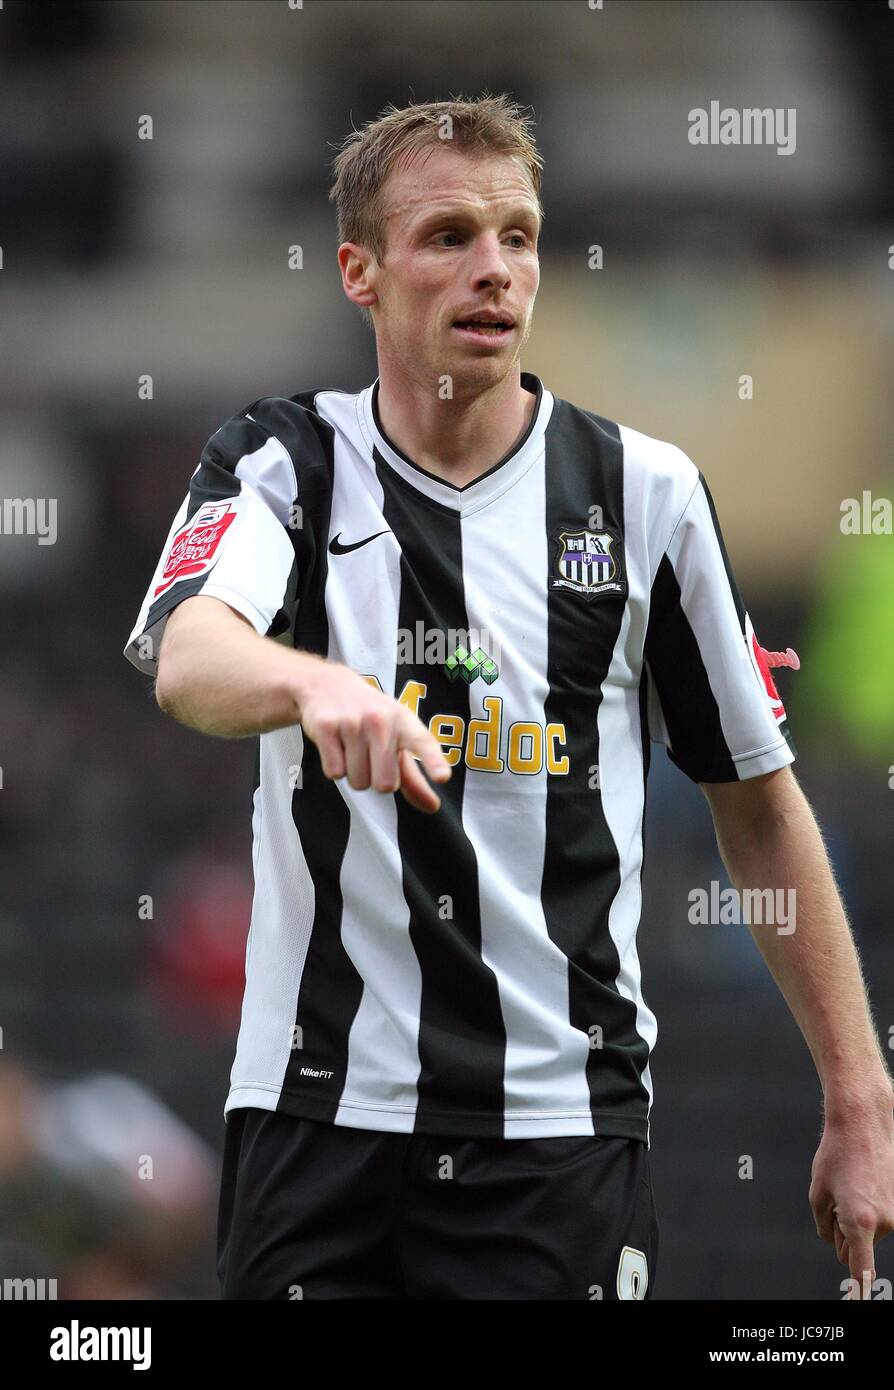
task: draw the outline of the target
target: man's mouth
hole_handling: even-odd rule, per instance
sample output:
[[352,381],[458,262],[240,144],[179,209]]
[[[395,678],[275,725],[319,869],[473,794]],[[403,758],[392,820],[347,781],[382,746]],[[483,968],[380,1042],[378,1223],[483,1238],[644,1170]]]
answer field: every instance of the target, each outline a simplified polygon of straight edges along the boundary
[[512,332],[514,325],[508,320],[470,319],[454,321],[453,327],[458,331],[483,338],[499,339],[507,336]]

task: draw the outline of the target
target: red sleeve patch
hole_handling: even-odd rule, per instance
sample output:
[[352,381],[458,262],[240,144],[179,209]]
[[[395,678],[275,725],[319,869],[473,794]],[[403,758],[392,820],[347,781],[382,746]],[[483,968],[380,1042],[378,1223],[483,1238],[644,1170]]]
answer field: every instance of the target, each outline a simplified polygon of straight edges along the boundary
[[786,712],[771,672],[771,667],[782,666],[798,669],[800,665],[797,655],[791,648],[787,648],[785,653],[767,651],[760,645],[753,628],[749,615],[746,614],[746,642],[753,667],[761,682],[773,716],[777,723],[786,718]]
[[236,514],[231,500],[203,505],[195,515],[175,536],[165,561],[161,581],[154,591],[153,598],[156,598],[178,580],[204,573],[211,569],[221,540],[235,519]]

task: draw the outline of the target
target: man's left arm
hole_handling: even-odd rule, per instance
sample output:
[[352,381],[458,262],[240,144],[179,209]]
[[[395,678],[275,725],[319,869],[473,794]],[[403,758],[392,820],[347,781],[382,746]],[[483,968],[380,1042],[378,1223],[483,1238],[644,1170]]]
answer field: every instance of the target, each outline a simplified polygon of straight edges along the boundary
[[699,783],[711,808],[720,854],[736,890],[792,890],[794,930],[779,932],[773,924],[749,923],[753,936],[810,1049],[821,1082],[824,1099],[824,1130],[812,1167],[809,1197],[819,1236],[835,1246],[837,1256],[859,1283],[861,1297],[869,1297],[868,1286],[876,1279],[874,1244],[894,1229],[894,1087],[877,1039],[857,951],[816,819],[789,766],[739,782]]

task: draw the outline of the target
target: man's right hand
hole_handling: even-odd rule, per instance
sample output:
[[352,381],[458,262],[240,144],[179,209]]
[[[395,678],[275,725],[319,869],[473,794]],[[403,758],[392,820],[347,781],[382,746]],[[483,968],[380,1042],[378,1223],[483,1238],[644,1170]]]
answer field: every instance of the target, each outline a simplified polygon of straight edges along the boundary
[[398,789],[413,806],[428,813],[438,811],[441,800],[425,778],[422,768],[434,782],[446,782],[452,770],[435,737],[408,708],[370,684],[349,667],[258,634],[245,617],[215,597],[199,594],[183,600],[169,616],[161,644],[155,694],[161,709],[187,726],[221,737],[245,737],[299,724],[319,751],[324,775],[335,780],[347,776],[351,787],[392,793]]
[[300,723],[306,736],[317,746],[324,775],[335,780],[346,776],[352,788],[390,793],[400,790],[405,799],[419,810],[430,813],[439,810],[441,800],[423,775],[422,768],[434,782],[444,782],[450,778],[452,769],[435,738],[421,720],[395,698],[381,692],[350,668],[329,660],[313,659],[303,664],[298,689],[294,692],[300,711]]

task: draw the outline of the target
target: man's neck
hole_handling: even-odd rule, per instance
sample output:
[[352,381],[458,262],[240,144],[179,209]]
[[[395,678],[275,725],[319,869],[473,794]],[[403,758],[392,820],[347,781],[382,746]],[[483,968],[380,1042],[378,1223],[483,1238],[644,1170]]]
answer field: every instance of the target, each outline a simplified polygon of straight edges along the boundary
[[420,392],[412,382],[397,381],[381,366],[376,404],[381,427],[390,441],[415,464],[456,487],[464,487],[489,470],[511,451],[527,431],[536,405],[536,396],[521,386],[519,372],[481,394],[460,399],[441,400],[435,391]]

